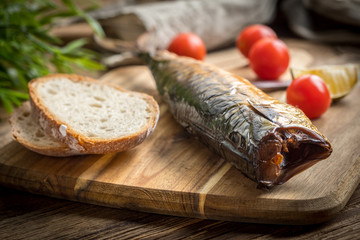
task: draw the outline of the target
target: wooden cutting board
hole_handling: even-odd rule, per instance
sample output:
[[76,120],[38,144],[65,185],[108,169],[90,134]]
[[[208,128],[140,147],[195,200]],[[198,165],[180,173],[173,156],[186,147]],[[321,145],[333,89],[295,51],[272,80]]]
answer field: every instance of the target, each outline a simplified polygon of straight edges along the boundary
[[[342,209],[359,183],[360,159],[359,137],[360,133],[360,84],[346,97],[333,105],[325,115],[313,123],[330,139],[334,150],[330,157],[291,179],[285,184],[274,188],[269,191],[256,188],[256,184],[245,177],[236,169],[214,154],[195,139],[186,134],[183,128],[175,122],[166,106],[158,95],[151,74],[145,66],[132,66],[114,70],[103,76],[101,80],[119,84],[125,88],[145,92],[154,96],[160,105],[161,114],[156,130],[146,141],[134,149],[121,153],[60,158],[48,157],[31,152],[16,142],[12,142],[0,149],[0,184],[33,193],[93,204],[164,214],[190,217],[249,222],[283,224],[308,224],[326,221]],[[226,60],[233,57],[235,53],[225,51]],[[283,91],[273,95],[281,99],[285,96]],[[216,58],[209,58],[210,62],[216,62]]]

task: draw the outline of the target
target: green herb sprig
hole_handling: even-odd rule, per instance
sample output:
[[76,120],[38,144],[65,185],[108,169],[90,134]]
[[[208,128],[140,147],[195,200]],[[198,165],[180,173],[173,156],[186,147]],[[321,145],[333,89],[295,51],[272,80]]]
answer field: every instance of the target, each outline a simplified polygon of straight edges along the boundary
[[70,0],[62,0],[62,7],[49,0],[2,0],[0,3],[0,103],[9,114],[13,111],[14,106],[19,106],[23,100],[28,99],[27,84],[31,79],[46,75],[52,72],[64,72],[69,73],[74,72],[74,67],[90,70],[102,70],[104,66],[97,62],[95,53],[83,47],[88,42],[84,39],[78,39],[69,43],[64,46],[60,39],[50,34],[50,30],[54,26],[54,22],[58,19],[77,16],[85,19],[93,29],[96,34],[104,37],[104,33],[98,22],[85,13],[87,12],[79,8]]

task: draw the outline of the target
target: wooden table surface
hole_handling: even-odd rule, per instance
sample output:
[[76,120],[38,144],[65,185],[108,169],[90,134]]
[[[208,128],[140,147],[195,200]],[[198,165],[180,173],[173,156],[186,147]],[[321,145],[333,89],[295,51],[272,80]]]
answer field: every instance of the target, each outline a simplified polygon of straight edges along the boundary
[[[272,225],[219,221],[169,216],[138,212],[122,209],[117,209],[45,197],[11,189],[0,187],[0,239],[125,239],[213,239],[263,239],[284,238],[311,239],[357,239],[360,232],[360,187],[358,187],[343,210],[333,219],[322,224],[299,226]],[[294,41],[287,41],[291,48],[299,50],[296,54],[304,54],[302,65],[326,64],[336,62],[349,62],[348,57],[354,51],[350,49],[345,55],[343,47],[314,44],[303,41]],[[224,66],[229,70],[240,74],[248,78],[255,77],[247,67],[239,67],[240,62],[232,58],[234,49],[222,51],[223,58],[219,58],[219,53],[210,54],[207,61]],[[0,148],[11,141],[10,129],[7,120],[7,115],[1,109],[0,136]],[[284,78],[290,77],[286,74]],[[359,47],[354,50],[359,51]]]

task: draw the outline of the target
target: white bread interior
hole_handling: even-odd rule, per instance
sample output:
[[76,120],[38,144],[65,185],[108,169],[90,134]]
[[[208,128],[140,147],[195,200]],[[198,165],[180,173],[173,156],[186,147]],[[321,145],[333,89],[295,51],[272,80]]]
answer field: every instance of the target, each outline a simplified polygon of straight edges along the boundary
[[146,94],[124,90],[116,86],[105,84],[100,81],[78,75],[60,74],[53,74],[48,76],[32,80],[29,84],[29,92],[32,109],[40,126],[50,135],[54,138],[62,142],[74,150],[85,153],[103,154],[105,153],[123,151],[136,146],[143,141],[152,133],[156,126],[159,115],[159,107],[155,100],[150,96]]

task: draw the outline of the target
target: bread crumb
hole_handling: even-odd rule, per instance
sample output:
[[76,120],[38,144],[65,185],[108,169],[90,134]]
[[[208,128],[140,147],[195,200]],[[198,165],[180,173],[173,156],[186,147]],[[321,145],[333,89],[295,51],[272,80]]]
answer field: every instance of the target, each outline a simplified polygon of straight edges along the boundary
[[67,131],[67,126],[62,124],[61,126],[60,124],[59,131],[64,138],[67,134],[66,129]]

